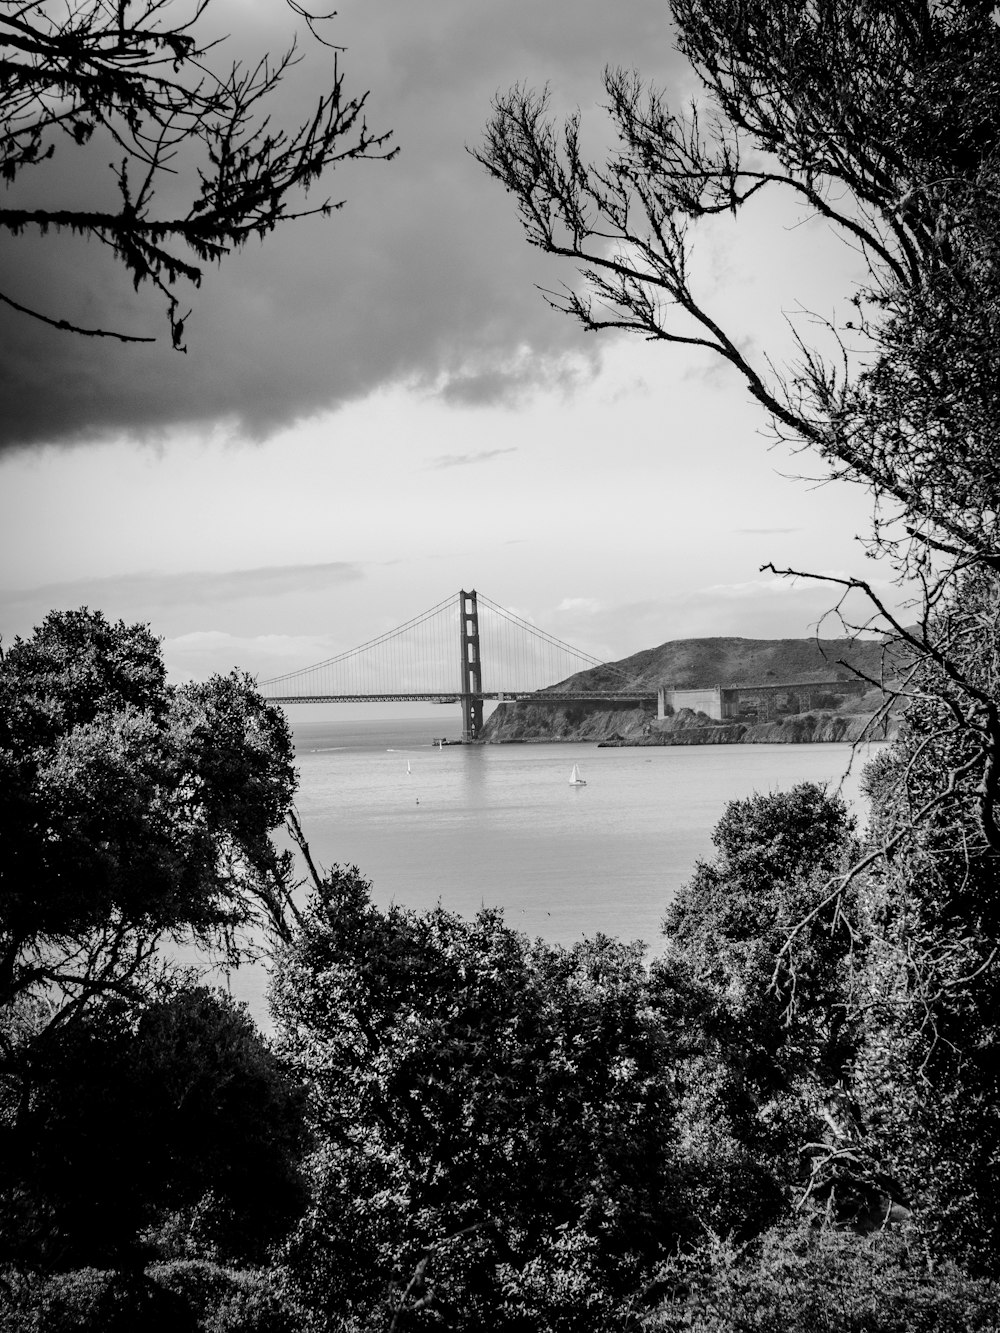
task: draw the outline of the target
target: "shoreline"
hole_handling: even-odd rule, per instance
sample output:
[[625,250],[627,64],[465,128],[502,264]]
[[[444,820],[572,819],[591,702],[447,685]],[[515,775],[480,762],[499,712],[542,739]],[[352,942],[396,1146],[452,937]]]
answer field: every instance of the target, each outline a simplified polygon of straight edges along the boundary
[[685,710],[660,720],[640,708],[603,708],[590,711],[576,707],[513,704],[500,706],[488,720],[477,744],[593,743],[604,748],[635,748],[664,746],[853,743],[894,740],[898,729],[898,717],[881,717],[876,709],[856,713],[830,709],[787,715],[767,721],[747,720],[722,722]]

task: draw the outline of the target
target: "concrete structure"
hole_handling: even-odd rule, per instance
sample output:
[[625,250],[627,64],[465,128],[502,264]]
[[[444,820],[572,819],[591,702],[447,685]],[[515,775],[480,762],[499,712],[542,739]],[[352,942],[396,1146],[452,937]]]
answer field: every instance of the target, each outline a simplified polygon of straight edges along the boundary
[[866,682],[855,678],[818,681],[687,688],[661,686],[658,691],[658,716],[660,720],[685,708],[702,713],[715,720],[739,719],[750,716],[761,722],[769,721],[779,714],[803,713],[826,705],[826,698],[842,699],[846,697],[863,695],[871,686]]
[[462,712],[462,740],[467,743],[477,740],[483,726],[482,670],[481,666],[477,594],[475,590],[468,592],[462,590],[459,594],[462,663],[461,670],[462,692],[460,696]]
[[668,714],[667,709],[674,713],[686,708],[702,713],[715,720],[722,720],[722,691],[720,686],[695,689],[667,687],[660,687],[658,691],[658,719],[663,720]]

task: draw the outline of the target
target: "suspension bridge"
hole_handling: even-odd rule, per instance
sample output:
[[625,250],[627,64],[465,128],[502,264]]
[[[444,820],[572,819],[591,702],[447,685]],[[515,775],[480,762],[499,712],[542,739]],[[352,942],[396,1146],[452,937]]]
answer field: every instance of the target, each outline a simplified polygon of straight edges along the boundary
[[[483,701],[531,699],[548,704],[567,702],[655,702],[654,694],[615,686],[616,669],[538,628],[476,591],[461,591],[412,619],[366,643],[318,663],[259,682],[259,687],[266,699],[280,704],[419,701],[461,704],[463,742],[476,742],[483,727]],[[601,688],[573,688],[570,676],[601,666]]]

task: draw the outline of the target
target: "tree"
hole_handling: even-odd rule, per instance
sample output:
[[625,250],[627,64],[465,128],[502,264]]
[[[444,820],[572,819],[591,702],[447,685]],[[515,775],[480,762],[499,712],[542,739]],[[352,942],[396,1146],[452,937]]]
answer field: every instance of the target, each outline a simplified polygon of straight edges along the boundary
[[[303,125],[283,128],[272,124],[270,110],[279,86],[299,59],[294,45],[277,59],[265,54],[254,67],[217,64],[219,42],[200,34],[209,0],[194,0],[186,14],[173,14],[177,0],[125,0],[112,6],[93,0],[55,8],[40,0],[0,5],[0,173],[10,200],[0,211],[0,228],[11,234],[68,230],[106,245],[137,287],[148,282],[159,291],[165,303],[174,347],[183,350],[185,314],[178,293],[183,280],[199,285],[205,268],[254,236],[263,238],[282,222],[341,207],[327,200],[307,208],[300,198],[323,175],[345,161],[391,157],[387,135],[369,131],[364,114],[367,95],[348,97],[335,53],[316,20],[294,0],[288,0],[290,10],[333,55],[331,85]],[[45,176],[43,166],[68,147],[86,152],[88,145],[101,173],[111,152],[109,188],[100,204],[69,199],[55,206],[25,203],[27,177]],[[74,332],[138,342],[152,339],[101,328],[87,328],[25,306],[0,292],[0,300],[26,314]]]
[[144,625],[110,624],[99,612],[50,613],[30,639],[17,639],[0,660],[0,1072],[14,1080],[8,1094],[29,1074],[18,1052],[47,1029],[70,1023],[102,996],[140,994],[165,942],[193,939],[239,960],[242,932],[252,926],[279,934],[288,933],[290,854],[280,854],[268,836],[290,807],[295,781],[290,734],[282,714],[263,700],[250,679],[237,673],[181,688],[167,685],[159,644]]
[[264,1243],[294,1215],[299,1199],[300,1100],[246,1015],[212,994],[177,982],[164,951],[193,941],[231,964],[291,927],[290,853],[280,853],[269,836],[289,809],[296,782],[288,723],[239,672],[178,688],[167,684],[160,646],[145,625],[115,624],[86,609],[49,614],[35,632],[0,654],[0,1202],[3,1261],[53,1271],[89,1262],[142,1270],[141,1231],[151,1228],[189,1234],[215,1254],[259,1261]]
[[302,1099],[246,1013],[222,995],[197,986],[167,987],[140,1008],[115,997],[102,999],[74,1024],[47,1030],[31,1047],[31,1092],[18,1116],[0,1121],[0,1261],[43,1271],[91,1267],[140,1271],[155,1252],[185,1256],[196,1246],[225,1261],[261,1262],[267,1244],[287,1229],[305,1199],[299,1174]]
[[[851,1062],[859,1034],[850,978],[863,953],[857,901],[827,902],[829,880],[858,856],[853,820],[842,800],[807,782],[787,791],[730,802],[712,834],[716,857],[697,864],[693,877],[669,906],[663,925],[669,962],[688,972],[716,998],[707,1013],[706,1037],[717,1049],[716,1101],[726,1107],[739,1141],[767,1165],[781,1188],[784,1206],[818,1191],[809,1173],[830,1117],[849,1085]],[[713,1114],[710,1099],[695,1097],[695,1115],[708,1120]],[[847,1217],[857,1199],[838,1199],[839,1216]],[[808,916],[808,927],[788,936]]]
[[[699,1049],[702,992],[664,968],[648,976],[638,947],[601,937],[565,949],[527,940],[487,910],[469,922],[446,912],[379,911],[370,902],[370,887],[353,868],[338,867],[316,884],[294,939],[278,953],[271,998],[280,1052],[311,1090],[311,1122],[317,1147],[309,1165],[312,1201],[290,1250],[290,1260],[306,1302],[331,1322],[353,1310],[364,1327],[378,1319],[448,1319],[464,1328],[588,1328],[613,1322],[617,1308],[659,1260],[715,1223],[733,1233],[755,1223],[768,1180],[735,1142],[714,1156],[690,1149],[681,1125],[679,1090]],[[723,1147],[725,1115],[719,1112],[715,1148]]]
[[[1000,851],[1000,714],[978,658],[962,650],[977,633],[982,597],[970,609],[964,593],[971,579],[989,604],[1000,567],[1000,483],[993,437],[1000,404],[997,181],[1000,168],[1000,32],[991,6],[971,0],[885,0],[863,5],[722,0],[673,0],[679,43],[700,77],[707,101],[683,117],[636,74],[608,69],[604,81],[618,148],[596,166],[584,158],[578,114],[559,131],[548,116],[546,96],[520,86],[498,97],[478,159],[515,198],[529,243],[579,264],[584,283],[548,298],[590,330],[619,329],[664,343],[694,346],[719,356],[739,372],[780,438],[818,453],[832,476],[864,485],[873,498],[872,545],[917,593],[917,608],[904,625],[866,581],[828,577],[839,594],[863,593],[872,624],[895,635],[916,657],[905,691],[916,699],[946,696],[953,717],[976,747],[983,835]],[[827,327],[828,342],[798,336],[798,361],[782,377],[751,357],[735,330],[726,330],[695,289],[690,246],[699,226],[722,214],[737,216],[763,192],[781,192],[830,224],[867,261],[868,277],[852,295],[850,317]]]
[[825,895],[830,877],[858,856],[853,819],[842,800],[814,784],[802,783],[788,791],[730,802],[711,836],[718,853],[712,861],[698,863],[693,878],[672,903],[663,922],[670,953],[721,996],[730,1027],[730,1042],[757,1100],[792,1090],[799,1078],[817,1076],[832,1088],[839,1082],[851,1049],[848,989],[852,945],[858,932],[856,904],[845,929],[837,929],[836,906],[828,903],[793,940],[791,949],[781,952],[791,930]]
[[[969,745],[953,727],[949,737],[929,709],[911,710],[907,739],[880,756],[866,774],[872,809],[870,838],[874,846],[896,845],[897,853],[871,862],[867,893],[876,916],[866,958],[857,975],[856,1007],[862,1017],[850,1081],[858,1110],[859,1146],[880,1158],[912,1199],[916,1216],[933,1250],[984,1274],[994,1272],[1000,1244],[1000,1172],[994,1149],[1000,1130],[1000,1076],[995,1053],[1000,1034],[1000,901],[998,856],[982,839],[968,776]],[[939,799],[942,772],[959,773],[967,772],[943,801]],[[914,819],[933,798],[931,814]]]
[[[812,902],[782,924],[784,943],[763,931],[776,955],[769,982],[780,995],[797,950],[810,948],[824,922],[838,927],[856,976],[844,1000],[859,1018],[846,1075],[868,1123],[842,1135],[842,1144],[904,1179],[922,1209],[935,1246],[987,1267],[996,1256],[995,1173],[989,1162],[1000,1092],[994,1076],[1000,922],[995,893],[1000,853],[1000,687],[996,633],[1000,598],[1000,489],[995,436],[1000,407],[998,177],[1000,173],[1000,28],[993,7],[978,0],[770,3],[753,0],[672,0],[679,41],[701,81],[704,97],[685,117],[634,73],[607,70],[604,81],[618,147],[596,165],[583,155],[579,115],[557,128],[544,96],[520,87],[498,97],[478,160],[514,195],[529,242],[578,265],[583,281],[548,298],[590,330],[620,329],[666,344],[695,346],[722,358],[740,374],[780,438],[819,455],[831,477],[863,485],[873,500],[870,548],[914,596],[903,619],[861,578],[826,577],[850,629],[880,628],[908,649],[911,663],[895,687],[906,703],[902,737],[872,781],[875,819],[865,853],[811,884]],[[692,239],[715,217],[740,215],[763,192],[782,194],[832,225],[868,266],[839,323],[814,319],[797,337],[797,361],[782,373],[758,359],[701,299],[691,262]],[[734,963],[729,945],[702,931],[704,949],[724,971]],[[867,954],[848,938],[854,900],[863,902]],[[859,620],[849,600],[860,592],[867,608]],[[699,872],[703,889],[716,882],[715,870]]]
[[[995,314],[989,280],[995,261],[995,202],[989,187],[995,175],[1000,88],[996,67],[1000,33],[984,3],[929,5],[900,0],[848,7],[826,0],[811,5],[746,3],[741,0],[676,0],[672,7],[682,52],[691,60],[711,103],[709,120],[696,104],[686,118],[671,111],[661,93],[620,69],[604,73],[609,109],[620,146],[601,167],[583,161],[578,114],[567,121],[561,136],[547,117],[546,96],[519,87],[498,98],[478,159],[515,197],[528,240],[547,252],[580,262],[591,294],[568,290],[550,300],[592,330],[615,328],[711,350],[737,368],[778,429],[817,449],[839,475],[854,477],[896,503],[911,522],[946,531],[971,555],[995,540],[982,490],[989,458],[952,449],[962,432],[977,429],[973,417],[996,384],[975,379],[995,351],[983,328],[945,326],[972,285],[978,316]],[[857,383],[838,378],[814,350],[800,343],[804,361],[788,384],[769,379],[718,323],[691,284],[690,233],[699,221],[739,211],[763,191],[783,190],[835,226],[868,259],[870,282],[853,295],[873,348]],[[867,425],[850,393],[860,389],[870,419],[872,400],[891,391],[883,379],[898,358],[923,356],[926,364],[896,386],[896,425],[910,436],[887,440],[888,401]],[[967,338],[967,356],[952,367],[924,339],[935,302],[938,337]],[[939,417],[930,439],[927,419],[906,420],[897,410],[917,393]],[[966,377],[973,404],[954,400],[928,372]],[[940,414],[946,408],[965,417],[960,428]]]

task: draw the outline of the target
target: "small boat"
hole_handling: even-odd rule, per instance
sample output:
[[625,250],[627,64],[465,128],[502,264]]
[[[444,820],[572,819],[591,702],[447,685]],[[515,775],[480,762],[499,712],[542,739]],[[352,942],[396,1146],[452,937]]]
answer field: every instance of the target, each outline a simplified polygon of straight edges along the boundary
[[585,780],[581,777],[578,764],[574,764],[569,781],[570,785],[575,786],[583,786],[587,785]]
[[408,759],[406,769],[408,775],[410,775],[412,771],[411,768],[410,762]]

